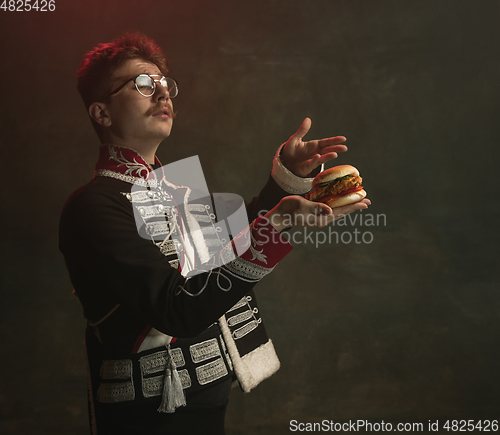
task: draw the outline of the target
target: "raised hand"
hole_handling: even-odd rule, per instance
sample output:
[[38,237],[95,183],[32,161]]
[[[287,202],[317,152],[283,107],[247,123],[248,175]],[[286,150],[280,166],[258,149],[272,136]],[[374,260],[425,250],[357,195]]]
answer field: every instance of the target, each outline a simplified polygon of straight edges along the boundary
[[317,167],[326,162],[338,157],[337,153],[347,151],[347,146],[340,144],[347,140],[344,136],[338,136],[319,140],[303,141],[303,137],[307,134],[311,126],[311,118],[305,118],[298,131],[288,139],[284,146],[282,153],[282,161],[286,168],[296,175],[302,177],[306,177]]

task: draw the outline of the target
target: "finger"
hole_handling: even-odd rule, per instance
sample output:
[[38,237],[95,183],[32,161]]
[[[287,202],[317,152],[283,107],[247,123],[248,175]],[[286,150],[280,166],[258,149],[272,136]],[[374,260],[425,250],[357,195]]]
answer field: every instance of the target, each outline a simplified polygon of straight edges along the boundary
[[321,157],[323,157],[319,154],[316,154],[310,159],[304,162],[301,168],[301,169],[304,174],[308,174],[317,167],[321,164]]
[[316,214],[307,216],[307,218],[305,222],[305,226],[322,228],[335,220],[335,215],[332,213],[328,214],[326,213],[321,213],[320,215]]
[[330,224],[335,221],[335,216],[336,215],[332,214],[328,216],[327,216],[324,221],[322,227],[323,227]]
[[326,217],[330,216],[334,217],[333,214],[333,210],[328,205],[324,203],[320,203],[307,200],[303,209],[303,214],[308,215],[306,214],[313,215],[318,219],[324,220]]
[[303,168],[305,173],[309,173],[321,165],[338,157],[339,156],[335,153],[329,153],[322,156],[318,154],[317,154],[311,159],[305,162],[304,166]]
[[348,146],[341,144],[333,144],[325,142],[321,143],[317,141],[311,141],[307,142],[303,142],[304,146],[307,147],[307,152],[312,153],[317,153],[324,154],[330,152],[340,152],[342,153],[348,151]]
[[352,213],[352,212],[360,210],[367,209],[371,202],[372,201],[364,199],[355,203],[340,207],[337,207],[333,209],[333,213],[335,214],[335,220],[340,219],[348,214]]
[[334,145],[332,146],[328,146],[321,148],[318,152],[322,153],[322,154],[330,152],[345,152],[348,150],[347,146],[343,145]]
[[308,169],[315,168],[320,160],[322,156],[319,154],[317,154],[307,161],[306,162],[306,167],[308,167]]
[[342,136],[335,136],[337,137],[325,138],[317,141],[320,146],[326,146],[331,145],[340,144],[346,141],[347,140],[346,137]]
[[333,215],[333,211],[327,204],[321,203],[315,203],[317,204],[314,212],[318,215],[323,215],[327,216],[329,215]]
[[294,222],[293,226],[302,227],[322,227],[335,220],[335,216],[333,213],[332,209],[325,204],[315,203],[313,207],[307,207],[308,211],[301,207],[301,212],[294,215]]
[[338,157],[337,153],[333,152],[334,153],[330,153],[320,156],[322,157],[318,160],[317,165],[323,164]]
[[294,138],[292,139],[300,140],[306,135],[310,128],[312,122],[310,118],[305,118],[298,130],[290,139]]
[[327,204],[308,200],[303,197],[297,196],[297,201],[296,206],[300,207],[298,211],[302,214],[332,214],[332,209]]

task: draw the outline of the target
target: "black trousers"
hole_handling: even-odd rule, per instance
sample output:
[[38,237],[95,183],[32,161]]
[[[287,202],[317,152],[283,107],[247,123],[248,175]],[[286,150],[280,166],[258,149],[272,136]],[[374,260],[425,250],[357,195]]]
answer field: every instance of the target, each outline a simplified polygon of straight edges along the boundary
[[229,393],[231,388],[231,378],[229,380],[200,392],[195,395],[187,397],[187,406],[178,408],[175,412],[170,414],[156,411],[160,405],[160,400],[144,404],[138,404],[130,403],[122,405],[114,405],[95,403],[94,405],[97,434],[92,435],[199,435],[225,435],[224,422]]
[[196,409],[182,408],[171,414],[160,413],[153,409],[146,409],[142,407],[131,407],[127,410],[123,409],[114,409],[100,415],[96,409],[98,435],[116,435],[120,434],[135,435],[204,435],[224,435],[224,420],[227,403],[213,407]]

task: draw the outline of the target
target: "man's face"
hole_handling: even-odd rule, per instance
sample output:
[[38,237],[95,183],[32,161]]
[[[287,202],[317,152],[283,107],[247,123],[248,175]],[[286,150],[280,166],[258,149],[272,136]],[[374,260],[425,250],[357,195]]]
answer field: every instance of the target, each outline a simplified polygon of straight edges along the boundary
[[[173,106],[167,90],[157,81],[155,93],[150,97],[145,97],[138,92],[132,79],[117,93],[111,96],[105,101],[107,108],[110,124],[107,128],[108,136],[111,141],[116,138],[123,142],[133,143],[137,141],[147,142],[152,141],[159,142],[169,136],[172,128]],[[156,65],[141,59],[130,59],[114,72],[111,89],[115,89],[131,78],[143,73],[151,75],[163,75]],[[160,77],[152,77],[157,79]]]

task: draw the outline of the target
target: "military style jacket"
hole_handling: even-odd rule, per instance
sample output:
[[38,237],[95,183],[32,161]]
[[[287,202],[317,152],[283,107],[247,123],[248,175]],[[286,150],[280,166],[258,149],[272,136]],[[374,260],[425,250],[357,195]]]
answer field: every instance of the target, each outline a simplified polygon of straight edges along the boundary
[[81,302],[88,325],[86,339],[90,370],[90,398],[104,404],[131,403],[136,401],[159,400],[166,388],[165,367],[170,365],[176,370],[189,404],[189,394],[232,377],[237,379],[243,391],[247,392],[278,370],[279,364],[272,342],[267,336],[252,288],[293,249],[260,213],[272,209],[284,195],[305,193],[310,189],[312,179],[295,177],[281,163],[278,150],[269,180],[259,196],[246,205],[250,225],[229,241],[225,236],[215,212],[227,207],[230,216],[232,204],[215,205],[218,199],[211,196],[190,200],[193,192],[189,187],[172,184],[165,177],[158,161],[152,167],[134,150],[107,144],[101,147],[94,178],[70,197],[63,211],[60,228],[60,248],[65,258],[75,292]]

